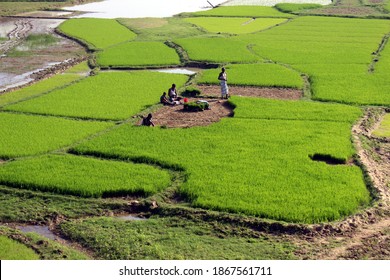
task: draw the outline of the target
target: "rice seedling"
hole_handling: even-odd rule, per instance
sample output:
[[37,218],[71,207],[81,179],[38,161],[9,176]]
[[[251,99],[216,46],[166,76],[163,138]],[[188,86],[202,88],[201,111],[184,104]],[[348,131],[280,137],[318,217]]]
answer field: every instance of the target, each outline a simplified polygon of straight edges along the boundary
[[135,38],[136,34],[131,31],[124,26],[119,23],[115,20],[111,19],[103,19],[83,18],[78,19],[70,19],[61,24],[58,28],[62,32],[70,36],[78,39],[88,45],[89,49],[102,49],[124,42],[129,41]]
[[310,3],[296,4],[298,3],[279,3],[275,5],[275,7],[276,9],[284,13],[291,13],[298,12],[304,10],[321,8],[324,7],[320,4]]
[[99,122],[90,122],[71,120],[52,117],[46,117],[6,113],[2,112],[0,115],[0,158],[4,159],[29,155],[39,154],[58,149],[69,145],[90,135],[107,128],[114,124]]
[[1,166],[0,171],[0,183],[11,186],[28,189],[75,195],[85,197],[104,197],[134,194],[149,195],[162,190],[170,184],[170,176],[168,172],[156,168],[148,165],[103,160],[91,158],[87,158],[70,155],[48,155],[46,156],[14,161],[10,162]]
[[[260,111],[269,104],[267,100],[265,105],[250,109],[251,115],[238,111],[238,117],[227,119],[208,127],[196,127],[184,130],[176,129],[158,129],[146,130],[138,127],[126,126],[74,148],[75,152],[82,154],[92,154],[123,159],[134,158],[182,169],[188,174],[188,179],[184,185],[180,187],[180,191],[194,206],[217,210],[241,213],[285,221],[310,223],[322,221],[335,220],[352,213],[358,208],[368,204],[370,197],[364,183],[362,172],[358,167],[345,165],[329,165],[324,162],[311,160],[318,156],[332,159],[336,162],[345,162],[355,154],[350,139],[350,132],[353,116],[357,116],[361,113],[355,108],[347,106],[333,106],[308,102],[295,105],[289,102],[282,106],[295,108],[291,112],[287,112],[285,119],[280,119],[284,112],[280,110]],[[338,113],[331,117],[328,110]],[[322,122],[321,113],[328,121]],[[234,101],[240,105],[238,97]]]
[[146,66],[160,66],[179,65],[180,61],[179,57],[175,50],[160,42],[130,42],[111,47],[97,54],[97,63],[103,67],[123,67]]
[[[296,88],[301,89],[303,86],[303,81],[299,73],[295,71],[277,64],[268,63],[266,64],[234,64],[226,66],[225,67],[228,73],[228,84],[233,85],[257,86],[270,87],[277,87]],[[218,84],[219,80],[217,79],[220,69],[212,69],[208,70],[204,70],[196,82],[203,84]]]
[[248,47],[249,43],[246,43],[238,39],[234,38],[225,38],[221,37],[209,38],[204,38],[201,37],[197,38],[193,38],[179,39],[174,41],[186,50],[190,59],[194,61],[214,62],[221,63],[247,63],[256,62],[261,59],[249,51]]
[[267,29],[276,25],[286,22],[287,19],[279,18],[259,18],[255,19],[251,18],[229,18],[207,17],[194,17],[190,18],[185,18],[184,21],[197,25],[207,30],[208,32],[217,33],[242,34],[251,33],[262,30]]
[[0,259],[3,260],[39,260],[39,256],[30,248],[24,245],[5,236],[1,235],[0,236]]
[[38,95],[46,93],[58,88],[63,87],[83,78],[90,70],[88,66],[87,62],[82,62],[66,70],[64,73],[53,76],[47,79],[42,80],[23,88],[9,92],[1,94],[0,97],[0,107],[12,103],[18,102],[22,100],[30,98]]
[[254,18],[265,17],[292,18],[295,16],[289,14],[283,13],[272,7],[256,6],[221,6],[210,10],[191,13],[191,16],[207,16],[230,17],[250,17]]
[[[295,19],[287,24],[256,34],[240,36],[241,40],[254,44],[252,50],[262,58],[289,64],[294,68],[309,74],[312,84],[313,98],[317,100],[332,101],[354,104],[390,105],[390,98],[387,89],[388,87],[385,76],[386,69],[381,69],[386,63],[379,62],[377,66],[378,73],[368,74],[368,68],[373,58],[372,54],[377,50],[383,38],[390,31],[390,24],[384,20],[372,20],[314,17],[304,17]],[[386,57],[386,49],[383,56]]]
[[132,72],[102,72],[97,75],[89,77],[62,89],[59,89],[41,97],[5,107],[6,110],[36,113],[48,115],[67,116],[89,119],[112,120],[121,120],[126,119],[136,114],[145,108],[159,102],[159,97],[163,91],[166,91],[172,83],[176,83],[178,88],[184,84],[189,78],[184,75],[161,73],[149,71],[134,71]]
[[380,125],[377,129],[373,131],[373,135],[381,137],[385,137],[390,138],[390,114],[388,113],[387,113],[382,120]]

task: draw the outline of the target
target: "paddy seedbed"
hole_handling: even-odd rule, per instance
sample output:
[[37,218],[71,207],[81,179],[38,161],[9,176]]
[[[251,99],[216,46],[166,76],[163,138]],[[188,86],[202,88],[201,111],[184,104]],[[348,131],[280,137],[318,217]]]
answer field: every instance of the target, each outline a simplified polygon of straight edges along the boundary
[[[369,67],[373,59],[373,53],[376,53],[383,39],[390,30],[389,22],[382,20],[343,19],[345,18],[333,19],[318,17],[303,17],[295,19],[287,24],[256,34],[240,36],[241,40],[254,44],[251,49],[261,57],[270,59],[277,62],[290,64],[294,68],[308,74],[314,99],[325,101],[335,101],[353,104],[389,105],[390,100],[386,90],[387,86],[385,76],[379,73],[368,73]],[[341,72],[349,67],[347,74]],[[309,39],[302,41],[302,36]],[[324,36],[331,31],[332,35]],[[331,71],[329,65],[334,65]]]
[[180,65],[181,64],[179,56],[174,49],[161,42],[141,42],[137,41],[135,42],[124,43],[106,49],[103,51],[98,53],[96,59],[98,65],[102,68],[114,68],[137,67],[145,67],[150,66],[155,67]]
[[386,114],[385,114],[381,122],[379,127],[373,132],[373,135],[379,137],[385,137],[390,138],[390,114],[388,113]]
[[82,80],[67,87],[50,92],[50,93],[40,97],[5,107],[5,110],[9,110],[30,113],[72,117],[88,119],[109,120],[124,120],[138,113],[144,109],[154,104],[158,103],[162,92],[168,89],[172,83],[176,83],[178,87],[182,86],[189,78],[185,75],[161,73],[149,71],[143,71],[121,72],[113,71],[115,72],[103,72]]
[[201,37],[197,38],[194,37],[182,39],[174,40],[174,42],[185,50],[190,60],[196,61],[218,63],[254,63],[263,59],[252,53],[248,48],[248,43],[247,43],[236,38],[229,38],[221,37],[207,38]]
[[60,74],[47,79],[42,80],[28,87],[26,87],[6,93],[0,94],[0,107],[8,104],[13,103],[39,95],[49,92],[53,90],[67,85],[81,79],[83,77],[78,74]]
[[113,125],[112,123],[89,121],[88,122],[61,118],[20,114],[1,112],[0,117],[1,132],[0,133],[0,158],[6,159],[44,153],[64,147],[68,146],[73,143],[107,128]]
[[[295,114],[295,120],[281,120],[277,115],[270,119],[238,118],[228,118],[209,126],[184,129],[142,129],[138,127],[124,126],[107,134],[75,147],[74,152],[81,154],[97,154],[104,157],[123,159],[128,158],[143,158],[173,166],[179,166],[189,175],[187,181],[179,188],[179,192],[190,201],[193,206],[223,211],[244,213],[250,215],[294,222],[303,221],[308,223],[338,219],[354,212],[358,208],[369,203],[370,198],[364,182],[361,170],[357,166],[339,165],[335,166],[313,161],[309,156],[315,154],[328,155],[345,163],[355,153],[350,142],[351,121],[345,122],[344,117],[330,122],[322,121],[313,121]],[[328,110],[328,105],[320,104],[324,107],[313,106],[311,110],[314,115]],[[360,113],[351,107],[352,115]],[[274,180],[277,171],[279,180]],[[304,104],[310,108],[311,103]],[[308,114],[309,109],[303,115]]]
[[28,189],[52,192],[62,194],[74,195],[84,197],[104,197],[117,196],[129,194],[136,194],[146,196],[162,190],[168,186],[171,182],[169,172],[144,164],[136,164],[123,162],[109,161],[91,158],[80,157],[72,155],[48,155],[45,156],[13,161],[6,164],[0,169],[0,184]]
[[116,44],[132,40],[136,37],[136,34],[121,24],[117,21],[112,19],[103,19],[84,18],[80,19],[71,19],[66,21],[57,28],[63,33],[79,40],[88,46],[89,49],[104,49],[110,46],[116,45]]
[[[228,76],[228,81],[229,85],[238,86],[251,86],[264,87],[287,88],[303,89],[303,80],[299,72],[281,65],[270,63],[259,63],[257,64],[233,64],[225,66]],[[217,79],[220,69],[203,70],[197,79],[198,84],[219,84],[219,80]]]
[[258,18],[254,19],[252,18],[229,18],[207,17],[194,17],[192,18],[184,18],[184,21],[197,25],[205,29],[209,32],[216,33],[241,34],[251,33],[267,29],[285,22],[287,21],[287,19],[279,18]]
[[35,253],[32,249],[26,246],[25,245],[5,236],[1,235],[0,236],[0,259],[3,260],[39,260],[39,255]]
[[283,13],[279,11],[273,7],[255,6],[219,6],[219,7],[205,11],[196,12],[189,15],[194,16],[211,16],[211,17],[215,16],[222,17],[249,17],[256,18],[265,17],[288,18],[292,18],[296,16],[287,13]]

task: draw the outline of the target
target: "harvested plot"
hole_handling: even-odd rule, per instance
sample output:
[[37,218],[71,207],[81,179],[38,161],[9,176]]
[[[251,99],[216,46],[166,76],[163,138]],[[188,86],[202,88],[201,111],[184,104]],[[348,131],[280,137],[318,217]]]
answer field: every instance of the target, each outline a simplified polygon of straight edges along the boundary
[[207,17],[195,17],[193,18],[185,18],[184,20],[191,23],[199,26],[205,29],[210,32],[216,33],[220,33],[241,34],[251,33],[269,28],[282,23],[288,19],[274,18],[259,18],[255,19],[251,18],[229,18]]
[[262,59],[258,56],[254,55],[248,48],[249,43],[247,43],[235,38],[230,38],[216,37],[214,38],[190,38],[175,40],[175,42],[187,51],[189,58],[194,61],[212,62],[223,63],[247,63],[256,62]]
[[3,260],[39,260],[39,256],[30,248],[24,245],[5,236],[0,235],[0,259]]
[[218,260],[225,259],[294,259],[293,254],[289,253],[293,246],[289,243],[276,243],[273,239],[261,237],[251,238],[227,234],[222,237],[222,233],[206,223],[193,222],[176,218],[152,218],[147,220],[126,222],[113,218],[94,218],[82,220],[65,222],[60,225],[62,233],[73,240],[79,240],[81,244],[90,248],[102,259],[135,260],[168,260],[181,259],[185,260],[214,259]]
[[97,63],[103,67],[118,67],[155,66],[160,66],[179,65],[180,61],[179,57],[175,50],[160,42],[130,42],[111,47],[97,54]]
[[124,26],[119,23],[115,20],[111,19],[102,19],[83,18],[79,19],[71,19],[66,21],[59,26],[60,31],[87,44],[90,49],[102,49],[124,42],[129,41],[135,38],[136,34],[131,31]]
[[162,190],[168,186],[171,182],[169,173],[151,166],[140,164],[101,160],[92,158],[86,158],[69,155],[50,155],[46,156],[23,160],[13,161],[0,167],[0,183],[6,185],[28,189],[75,195],[85,197],[102,197],[135,194],[140,195],[147,195],[155,193]]
[[[293,70],[277,64],[269,63],[265,64],[234,64],[226,66],[228,78],[228,84],[231,85],[259,86],[266,87],[273,87],[294,88],[301,89],[303,86],[303,81],[299,72]],[[219,80],[217,79],[220,69],[212,69],[210,70],[204,70],[201,74],[198,83],[203,84],[219,84]]]
[[96,122],[90,122],[71,120],[52,117],[35,116],[18,114],[4,113],[0,113],[0,158],[6,159],[15,157],[38,154],[58,149],[62,147],[67,146],[92,134],[112,126],[110,123]]
[[192,16],[207,16],[230,17],[251,17],[255,18],[262,17],[270,17],[287,18],[291,18],[295,17],[294,15],[283,13],[272,7],[256,6],[221,6],[210,10],[191,13]]
[[142,110],[146,107],[158,103],[160,95],[170,87],[172,83],[176,83],[178,88],[186,82],[188,77],[184,75],[160,73],[149,71],[135,71],[133,72],[103,72],[85,79],[68,87],[54,91],[46,95],[27,101],[5,107],[6,110],[36,113],[49,115],[68,116],[89,119],[114,120],[121,120],[126,119]]
[[386,114],[383,119],[379,127],[379,128],[374,131],[373,130],[373,135],[381,137],[386,137],[390,138],[390,114]]
[[[321,161],[322,158],[330,158],[336,163],[345,163],[354,153],[350,138],[351,121],[346,122],[345,114],[349,116],[347,120],[360,113],[358,109],[346,106],[339,108],[339,114],[331,121],[308,121],[307,114],[317,115],[318,120],[321,114],[326,114],[330,107],[326,105],[311,107],[311,103],[307,102],[295,109],[295,113],[285,116],[295,118],[294,120],[280,120],[279,113],[284,114],[278,109],[273,116],[264,111],[264,117],[270,120],[260,119],[262,115],[261,110],[251,114],[257,118],[236,118],[224,119],[220,122],[206,127],[195,127],[187,129],[153,129],[145,130],[138,127],[124,126],[103,136],[76,147],[75,152],[82,154],[96,154],[108,157],[123,158],[143,158],[149,162],[158,162],[167,166],[184,169],[189,178],[180,190],[191,202],[193,206],[217,210],[241,213],[285,221],[309,223],[339,219],[356,211],[359,207],[367,205],[370,199],[369,193],[365,186],[362,171],[357,167],[343,164],[331,165]],[[304,108],[299,115],[299,107]],[[320,161],[312,160],[320,157]]]

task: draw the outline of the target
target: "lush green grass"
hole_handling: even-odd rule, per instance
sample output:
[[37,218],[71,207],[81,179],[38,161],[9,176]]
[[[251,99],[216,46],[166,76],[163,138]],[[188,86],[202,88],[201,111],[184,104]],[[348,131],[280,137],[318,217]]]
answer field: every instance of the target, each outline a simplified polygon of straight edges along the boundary
[[251,33],[269,28],[282,23],[288,19],[274,18],[260,18],[256,19],[250,18],[231,18],[209,17],[194,17],[192,18],[185,18],[184,20],[193,24],[200,26],[210,32],[216,33],[220,33],[241,34]]
[[44,153],[53,150],[59,149],[62,147],[67,146],[92,134],[105,129],[112,125],[111,123],[95,122],[90,122],[71,120],[52,117],[32,116],[28,115],[5,113],[0,113],[0,158],[9,158]]
[[205,33],[197,27],[187,22],[180,18],[173,17],[171,18],[148,18],[146,21],[144,18],[140,18],[118,19],[120,23],[132,30],[138,35],[134,40],[141,41],[148,41],[152,40],[157,41],[165,41],[169,40],[172,41],[173,39],[197,36]]
[[159,102],[159,98],[162,92],[169,88],[172,83],[176,83],[178,88],[184,84],[189,77],[183,75],[160,73],[149,71],[135,71],[133,72],[104,72],[87,78],[66,88],[60,89],[38,98],[5,107],[8,110],[14,110],[19,111],[53,115],[110,120],[119,120],[126,119],[136,114],[145,108]]
[[1,235],[0,236],[0,259],[3,260],[38,260],[39,256],[30,248],[24,245],[5,236]]
[[[248,43],[256,44],[252,49],[261,57],[288,64],[299,70],[309,74],[312,85],[313,97],[318,100],[335,101],[356,104],[390,105],[390,98],[387,90],[386,76],[380,68],[381,61],[378,65],[378,73],[373,75],[368,73],[369,65],[373,58],[372,53],[377,50],[382,39],[390,30],[390,22],[383,20],[370,20],[315,17],[300,17],[289,23],[257,34],[239,36]],[[346,68],[347,72],[343,73]]]
[[131,31],[124,26],[119,23],[115,20],[111,19],[101,19],[83,18],[81,19],[71,19],[66,21],[59,26],[59,30],[70,36],[78,39],[84,42],[88,45],[90,49],[103,49],[116,44],[134,39],[137,35]]
[[[295,71],[277,64],[268,63],[266,64],[233,64],[225,67],[228,75],[228,83],[231,85],[236,85],[257,86],[274,87],[303,88],[303,81],[299,73]],[[217,79],[220,69],[212,69],[210,70],[204,70],[201,74],[198,83],[211,84],[218,84],[219,80]]]
[[209,16],[232,17],[251,17],[255,18],[262,17],[272,17],[289,18],[294,17],[289,14],[283,13],[272,7],[256,6],[222,6],[210,10],[191,13],[192,16]]
[[149,219],[145,221],[134,221],[126,222],[111,218],[97,218],[79,221],[67,222],[60,225],[62,232],[73,240],[77,240],[94,251],[98,257],[103,259],[142,260],[148,259],[161,260],[195,260],[200,259],[207,260],[214,259],[218,260],[227,259],[233,260],[242,259],[295,259],[291,252],[294,247],[288,243],[277,243],[273,238],[263,237],[237,237],[236,233],[241,230],[237,225],[233,231],[225,228],[218,229],[218,225],[192,222],[181,219],[169,218]]
[[[85,254],[71,247],[68,247],[56,241],[51,240],[40,235],[35,233],[24,233],[19,230],[10,228],[4,226],[0,226],[0,234],[6,236],[11,237],[16,240],[35,250],[39,255],[39,259],[46,260],[86,260],[91,258]],[[36,257],[33,259],[37,259]]]
[[58,194],[45,193],[37,191],[32,191],[10,187],[0,186],[0,219],[1,223],[30,223],[33,221],[39,224],[47,224],[57,216],[65,217],[71,219],[80,218],[86,216],[101,216],[106,215],[111,212],[120,211],[124,211],[128,206],[126,202],[103,199],[89,198],[83,198],[72,196],[65,196]]
[[121,67],[144,66],[156,66],[179,65],[180,61],[179,57],[175,50],[160,42],[130,42],[111,47],[97,54],[97,63],[103,67]]
[[297,12],[303,10],[311,9],[322,8],[323,6],[319,4],[309,3],[302,4],[288,3],[279,3],[275,5],[275,8],[282,12],[286,13]]
[[376,136],[383,137],[390,137],[390,114],[386,114],[383,119],[378,129],[377,129],[372,133]]
[[196,61],[212,62],[223,63],[232,63],[236,62],[241,63],[246,63],[255,62],[261,59],[252,53],[248,48],[249,43],[246,43],[238,39],[234,38],[225,38],[221,37],[209,38],[204,38],[200,37],[198,38],[193,38],[179,39],[174,41],[186,50],[190,59]]
[[[184,130],[176,129],[157,129],[146,130],[139,127],[123,127],[75,148],[79,153],[104,155],[108,157],[144,159],[182,168],[188,175],[188,180],[179,190],[194,206],[218,210],[235,212],[281,220],[308,223],[338,219],[352,213],[361,206],[369,204],[369,194],[365,186],[361,170],[357,166],[333,165],[314,161],[309,157],[317,154],[343,161],[349,159],[354,153],[350,138],[350,131],[353,116],[358,116],[361,112],[353,107],[306,103],[298,104],[293,111],[274,110],[273,116],[266,110],[251,108],[253,117],[240,118],[240,109],[245,111],[245,107],[236,108],[238,117],[231,119],[225,119],[218,123],[207,127],[196,127]],[[336,116],[328,121],[310,121],[320,119],[322,114],[329,117],[329,110],[333,110]],[[294,120],[280,120],[283,115]],[[293,103],[286,103],[283,107],[293,106]]]
[[155,193],[164,189],[170,184],[170,177],[168,173],[148,165],[127,163],[79,157],[70,155],[51,155],[40,157],[9,162],[0,167],[0,184],[11,185],[19,188],[23,188],[89,197],[102,197],[132,194],[140,194],[147,195]]

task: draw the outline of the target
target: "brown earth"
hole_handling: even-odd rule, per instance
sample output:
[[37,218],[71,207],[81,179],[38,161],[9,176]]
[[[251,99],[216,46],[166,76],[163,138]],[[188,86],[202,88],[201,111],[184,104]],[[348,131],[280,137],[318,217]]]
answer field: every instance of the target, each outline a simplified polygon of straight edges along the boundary
[[[158,126],[165,126],[170,128],[177,127],[185,128],[189,127],[198,126],[206,126],[219,121],[221,118],[231,116],[233,111],[226,100],[210,99],[202,99],[208,101],[210,106],[208,110],[197,112],[187,112],[183,110],[183,105],[169,106],[165,106],[153,114],[153,122]],[[189,102],[195,101],[200,99],[189,98]]]
[[[239,96],[260,97],[279,99],[300,99],[304,93],[300,90],[287,88],[281,88],[259,87],[255,87],[229,86],[229,95]],[[221,93],[220,86],[212,85],[200,85],[196,87],[198,87],[203,95],[207,96],[220,97]]]

